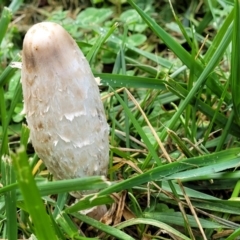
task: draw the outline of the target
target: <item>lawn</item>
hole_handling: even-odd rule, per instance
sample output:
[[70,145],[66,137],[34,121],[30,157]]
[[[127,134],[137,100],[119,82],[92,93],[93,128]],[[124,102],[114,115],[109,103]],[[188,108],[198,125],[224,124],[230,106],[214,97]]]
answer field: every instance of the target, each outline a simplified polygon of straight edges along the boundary
[[[42,1],[1,0],[0,5],[0,126],[1,182],[0,195],[0,239],[37,239],[41,240],[66,239],[121,239],[125,240],[180,239],[224,239],[229,240],[240,239],[240,179],[240,40],[240,2],[231,0],[176,1],[172,0],[122,0]],[[56,181],[36,153],[29,138],[30,131],[25,120],[21,78],[22,42],[27,31],[32,25],[44,21],[59,23],[73,38],[86,57],[99,84],[100,93],[109,127],[109,141],[110,147],[108,172],[106,177],[94,176]],[[83,214],[84,210],[103,204],[107,206],[108,211],[99,221]],[[76,200],[68,192],[94,190],[94,192]]]

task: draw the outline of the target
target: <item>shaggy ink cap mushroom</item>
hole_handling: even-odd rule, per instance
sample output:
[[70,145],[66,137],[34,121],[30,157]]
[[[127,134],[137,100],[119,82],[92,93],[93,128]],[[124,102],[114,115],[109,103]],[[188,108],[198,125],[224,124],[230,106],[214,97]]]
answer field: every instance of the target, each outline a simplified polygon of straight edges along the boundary
[[[21,75],[22,81],[24,104],[27,122],[30,129],[30,138],[37,154],[43,161],[55,179],[67,179],[98,175],[107,175],[109,156],[108,126],[100,96],[98,87],[90,68],[89,64],[78,46],[70,35],[58,24],[49,22],[43,22],[35,25],[29,29],[24,39],[22,55],[22,71]],[[78,192],[73,194],[79,198],[84,194],[89,192]]]

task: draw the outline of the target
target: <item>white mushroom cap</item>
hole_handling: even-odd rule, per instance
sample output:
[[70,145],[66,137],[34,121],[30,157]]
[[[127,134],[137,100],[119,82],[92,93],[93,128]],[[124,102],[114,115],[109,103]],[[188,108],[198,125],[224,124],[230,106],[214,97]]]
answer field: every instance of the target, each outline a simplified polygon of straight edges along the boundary
[[22,83],[25,109],[28,125],[30,129],[30,137],[36,152],[56,179],[65,179],[96,175],[106,175],[108,167],[109,156],[108,127],[97,84],[86,59],[77,45],[70,35],[58,24],[49,22],[44,22],[35,25],[28,30],[23,43],[22,60]]

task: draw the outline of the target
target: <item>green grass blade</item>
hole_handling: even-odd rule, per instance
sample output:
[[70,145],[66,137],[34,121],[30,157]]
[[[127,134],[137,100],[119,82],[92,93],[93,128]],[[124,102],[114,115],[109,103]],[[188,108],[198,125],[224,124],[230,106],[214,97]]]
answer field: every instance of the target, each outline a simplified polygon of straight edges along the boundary
[[[3,87],[4,85],[5,84],[13,77],[17,70],[16,68],[12,68],[11,66],[7,66],[1,74],[0,77],[0,87]],[[13,59],[18,62],[19,60],[20,62],[20,57],[16,57],[16,59]]]
[[194,157],[194,155],[184,143],[181,138],[179,138],[177,134],[174,132],[170,130],[168,130],[168,133],[169,137],[170,137],[175,141],[178,146],[179,149],[183,152],[186,157]]
[[11,4],[9,6],[9,10],[10,8],[13,13],[15,13],[20,7],[23,3],[23,0],[15,0],[11,1]]
[[[191,55],[177,42],[165,31],[151,18],[131,0],[127,0],[132,6],[139,14],[148,25],[155,34],[169,47],[188,68],[191,68],[193,63]],[[207,85],[211,88],[211,90],[219,96],[221,96],[221,94],[223,90],[222,85],[216,80],[217,79],[211,78],[211,82],[207,81]],[[196,73],[198,76],[200,75],[204,68],[204,67],[200,65],[196,60],[195,62]],[[224,43],[224,47],[223,51],[218,50],[217,52],[222,56],[226,48],[229,43],[223,39],[222,42]],[[231,32],[231,28],[229,28],[227,32]]]
[[[193,97],[193,98],[190,103],[190,104],[194,106],[200,111],[210,118],[210,119],[214,119],[215,123],[216,123],[223,128],[224,128],[229,120],[228,118],[221,113],[215,111],[212,107],[205,103],[201,100],[196,98],[197,97]],[[171,79],[169,79],[167,83],[166,82],[167,87],[170,91],[174,93],[182,99],[185,99],[188,93],[188,91],[182,86],[176,82]],[[230,133],[235,136],[240,136],[240,130],[237,124],[233,122],[232,123],[230,126],[229,133]]]
[[[219,47],[218,51],[216,51],[211,60],[205,68],[202,73],[197,80],[194,86],[194,88],[192,88],[185,99],[180,105],[178,110],[174,115],[171,120],[168,126],[171,130],[172,129],[187,106],[195,96],[201,86],[203,86],[207,78],[211,73],[214,69],[220,60],[221,57],[225,50],[225,46],[224,42],[222,42]],[[166,136],[166,132],[162,132],[161,137],[162,141]]]
[[211,11],[208,11],[204,16],[202,20],[196,28],[196,32],[200,33],[204,32],[203,31],[208,25],[212,20],[213,18]]
[[22,193],[26,207],[31,217],[32,221],[34,225],[35,233],[38,239],[40,240],[53,239],[51,240],[57,239],[51,223],[50,219],[45,210],[39,191],[36,186],[36,184],[32,175],[30,167],[28,163],[28,158],[24,149],[25,148],[21,147],[17,150],[17,154],[12,154],[13,164],[15,169],[19,187]]
[[238,228],[238,229],[234,231],[231,235],[226,238],[225,240],[236,240],[240,235],[240,228]]
[[131,5],[139,14],[148,25],[155,34],[177,55],[182,62],[189,67],[189,65],[192,62],[188,61],[192,59],[190,54],[176,41],[164,30],[149,16],[141,9],[131,0],[128,0],[128,1]]
[[[96,190],[105,188],[111,185],[111,183],[107,181],[103,177],[99,176],[93,176],[91,177],[79,178],[75,179],[61,180],[57,181],[49,182],[41,178],[38,183],[37,181],[37,186],[40,192],[41,196],[47,196],[53,194],[63,193],[68,192],[75,191],[92,190]],[[5,187],[1,188],[0,189],[0,194],[2,194],[17,188],[17,184],[12,184]]]
[[140,55],[147,58],[148,59],[152,60],[152,61],[157,63],[159,65],[164,67],[168,69],[175,70],[177,70],[177,67],[173,65],[173,63],[167,59],[164,58],[157,55],[143,50],[130,45],[126,44],[126,47],[131,50]]
[[0,149],[0,155],[1,157],[9,152],[8,145],[7,128],[8,125],[7,116],[6,106],[4,96],[4,92],[3,87],[0,87],[0,105],[1,117],[1,121],[3,132],[2,141]]
[[4,7],[2,13],[0,21],[0,45],[1,47],[1,43],[6,33],[8,26],[9,22],[10,23],[12,15],[11,10],[8,8]]
[[[219,200],[218,198],[204,193],[187,187],[184,187],[185,192],[187,193],[188,197],[197,199],[210,200]],[[173,186],[178,196],[184,197],[183,194],[182,190],[179,185],[171,181],[171,183]],[[169,185],[169,181],[165,181],[165,179],[162,183],[162,188],[165,190],[170,192],[171,191],[171,187]],[[181,182],[185,182],[183,181],[181,180]],[[209,177],[208,178],[209,180]]]
[[[210,200],[212,201],[206,200],[207,201],[201,200],[196,200],[192,199],[191,201],[194,207],[208,211],[223,213],[227,213],[235,215],[239,213],[239,202],[235,201],[223,200]],[[175,205],[177,204],[175,200],[172,200],[168,198],[161,197],[161,200],[167,203],[169,203]],[[238,227],[238,224],[235,224],[234,228]]]
[[[7,235],[8,239],[17,239],[17,231],[18,233],[17,226],[17,218],[16,209],[17,211],[16,204],[16,190],[12,190],[4,194],[6,209],[7,229]],[[3,186],[7,186],[8,185],[16,182],[15,174],[14,171],[11,160],[8,156],[5,156],[2,160],[1,164],[2,174],[2,182]]]
[[115,88],[116,87],[121,87],[132,88],[130,87],[139,88],[159,89],[162,89],[160,90],[166,89],[164,85],[165,81],[152,78],[142,77],[132,76],[113,74],[102,73],[100,74],[93,74],[97,77],[100,77],[101,81],[101,84]]
[[87,216],[77,213],[75,213],[71,214],[80,220],[96,228],[117,238],[117,239],[126,240],[135,240],[131,236],[115,228],[104,224]]
[[67,237],[64,233],[61,227],[57,222],[57,219],[53,217],[50,207],[48,210],[50,219],[51,219],[55,233],[56,233],[57,239],[66,239]]
[[240,36],[240,5],[239,1],[235,1],[234,14],[234,19],[233,36],[232,45],[231,72],[231,89],[232,95],[233,105],[235,116],[235,118],[239,125],[240,125],[240,99],[239,95],[240,83],[240,67],[239,69],[240,63],[240,54],[239,56],[240,48],[240,40],[239,42]]
[[13,113],[16,106],[18,102],[22,92],[20,81],[19,81],[15,90],[12,102],[11,103],[8,113],[6,112],[5,101],[3,97],[3,92],[0,88],[1,102],[1,108],[2,124],[3,128],[2,139],[2,144],[0,148],[1,150],[1,154],[7,153],[8,151],[8,135],[7,137],[8,130],[8,126],[12,118]]
[[[150,219],[154,219],[163,222],[167,224],[170,224],[174,222],[176,225],[183,226],[184,228],[185,223],[183,218],[182,213],[178,212],[166,212],[168,213],[160,212],[145,212],[143,215],[144,217]],[[226,228],[226,226],[218,224],[208,220],[199,218],[199,220],[202,226],[202,227],[207,229],[209,228],[213,229],[222,228]],[[191,227],[198,227],[194,217],[190,215],[187,215],[188,220]]]
[[101,197],[95,196],[90,196],[92,197],[87,196],[82,199],[79,200],[76,204],[72,205],[69,207],[65,209],[66,214],[67,213],[71,213],[86,209],[91,208],[98,205],[110,204],[114,202],[112,198],[109,196],[99,196]]
[[[121,104],[129,118],[132,122],[139,134],[143,140],[154,159],[157,164],[160,165],[162,164],[156,152],[153,147],[153,146],[146,135],[142,129],[140,125],[132,113],[129,109],[128,107],[118,94],[115,91],[115,95],[118,100]],[[148,165],[149,161],[145,161],[142,166],[143,169]]]
[[59,213],[60,215],[60,213],[64,208],[67,203],[68,195],[67,193],[60,193],[62,194],[58,194],[57,203],[56,201],[56,206],[53,213],[53,218],[56,218]]
[[86,58],[91,65],[95,60],[97,54],[104,42],[108,39],[118,26],[118,25],[116,22],[109,30],[106,34],[107,35],[101,35],[99,41],[97,41],[97,43],[93,45],[91,49],[88,53],[86,57]]
[[217,151],[221,150],[226,140],[227,136],[228,136],[230,131],[230,127],[231,127],[234,121],[234,112],[233,110],[228,118],[228,120],[223,130],[219,141],[217,146],[216,151]]
[[92,177],[88,177],[73,179],[65,180],[49,182],[41,182],[37,184],[39,189],[42,196],[46,196],[52,194],[68,192],[73,191],[94,190],[102,189],[107,187],[111,185],[111,183],[107,181],[104,177],[98,176],[90,176]]
[[21,131],[21,135],[20,144],[24,146],[25,149],[27,149],[27,145],[29,140],[30,130],[27,126],[28,125],[23,124],[22,127]]
[[[233,165],[237,166],[237,161],[239,161],[239,156],[238,156],[240,149],[238,148],[229,149],[219,152],[210,154],[196,157],[182,160],[183,161],[174,162],[161,166],[155,168],[137,176],[130,178],[111,186],[106,189],[100,191],[97,195],[101,196],[126,189],[132,188],[132,187],[149,182],[159,180],[157,181],[165,180],[165,178],[171,179],[171,175],[179,173],[185,170],[191,169],[194,167],[198,169],[202,169],[199,167],[209,166],[210,169],[212,164],[220,164],[224,164],[227,169],[228,167],[228,163],[230,160]],[[202,170],[202,175],[205,175],[203,171]]]
[[153,219],[147,218],[138,218],[134,219],[131,219],[127,221],[121,223],[116,226],[116,227],[120,229],[130,226],[134,225],[141,224],[151,225],[156,227],[160,229],[164,229],[165,231],[173,234],[181,239],[186,240],[190,240],[190,238],[189,238],[175,229],[168,225],[164,223]]
[[80,235],[79,234],[79,232],[77,226],[72,222],[70,218],[65,212],[62,212],[57,216],[56,221],[61,227],[66,234],[71,238],[69,239],[81,239],[77,237]]
[[[204,60],[206,63],[210,61],[215,52],[224,38],[227,46],[231,41],[232,39],[232,30],[233,28],[232,23],[234,14],[234,10],[232,10],[225,20],[223,24],[219,30],[218,30],[216,35],[213,40],[205,55],[204,56]],[[230,34],[225,34],[227,33],[227,29],[231,29]]]
[[209,166],[205,166],[198,169],[193,169],[177,173],[172,175],[168,177],[165,178],[168,179],[176,179],[174,180],[181,179],[179,180],[184,179],[184,181],[187,181],[188,177],[190,178],[194,177],[196,178],[199,176],[205,175],[203,176],[209,175],[209,180],[211,175],[211,174],[217,172],[221,172],[221,171],[236,167],[238,163],[239,159],[238,157],[236,158],[234,158],[226,162],[217,163],[215,164],[213,163]]
[[[220,113],[216,111],[212,107],[205,103],[201,100],[194,97],[190,103],[191,104],[194,106],[196,106],[196,108],[207,116],[211,119],[214,119],[215,123],[216,123],[223,128],[224,128],[229,120],[228,118],[221,113]],[[170,92],[171,91],[181,98],[181,99],[185,99],[188,94],[188,92],[186,89],[176,82],[170,79],[169,79],[167,83],[167,88],[171,87],[170,88]],[[230,133],[235,136],[240,136],[240,130],[237,124],[233,122],[232,123],[230,126],[229,133]]]

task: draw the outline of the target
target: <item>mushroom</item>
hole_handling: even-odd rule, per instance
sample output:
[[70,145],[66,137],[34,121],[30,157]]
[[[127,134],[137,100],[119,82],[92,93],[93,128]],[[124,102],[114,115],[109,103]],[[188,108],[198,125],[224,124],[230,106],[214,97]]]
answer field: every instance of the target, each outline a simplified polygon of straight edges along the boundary
[[[109,159],[108,125],[106,119],[97,84],[91,71],[89,64],[73,38],[58,24],[50,22],[44,22],[33,25],[28,31],[24,38],[22,56],[22,70],[21,75],[23,91],[24,105],[27,122],[30,129],[30,138],[36,152],[56,179],[69,179],[97,175],[106,175],[108,167]],[[80,198],[86,192],[73,192],[74,196]]]

